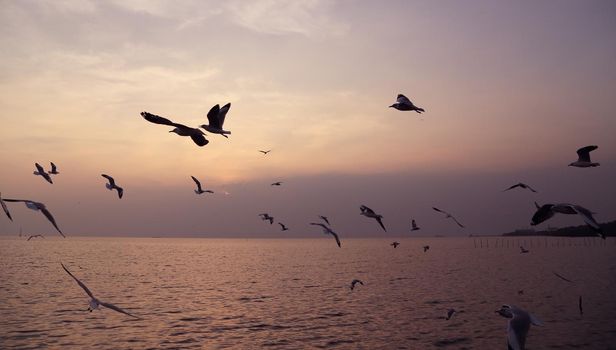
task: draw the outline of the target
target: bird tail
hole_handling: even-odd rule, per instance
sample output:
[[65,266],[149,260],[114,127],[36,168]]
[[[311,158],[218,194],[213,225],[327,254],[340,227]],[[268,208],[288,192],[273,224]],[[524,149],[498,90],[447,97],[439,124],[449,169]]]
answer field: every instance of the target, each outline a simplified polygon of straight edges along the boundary
[[415,110],[418,114],[419,113],[425,112],[426,111],[422,108],[419,108],[419,107]]

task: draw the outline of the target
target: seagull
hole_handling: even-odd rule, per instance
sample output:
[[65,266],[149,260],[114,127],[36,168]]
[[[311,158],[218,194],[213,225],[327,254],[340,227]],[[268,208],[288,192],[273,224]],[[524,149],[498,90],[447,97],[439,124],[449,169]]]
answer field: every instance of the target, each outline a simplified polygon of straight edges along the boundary
[[[62,232],[58,227],[54,218],[43,203],[30,200],[18,199],[4,199],[3,202],[22,202],[30,209],[37,211],[41,211],[44,216],[48,219],[60,234],[64,237],[66,236]],[[8,211],[7,212],[8,215]]]
[[92,293],[87,287],[87,286],[78,279],[61,263],[61,265],[63,268],[77,283],[88,295],[91,299],[89,301],[89,308],[86,310],[91,312],[101,306],[108,308],[135,318],[139,319],[140,318],[112,304],[103,302],[95,297]]
[[199,195],[199,194],[206,193],[215,193],[211,190],[202,190],[201,184],[199,180],[198,180],[193,176],[191,176],[191,177],[196,184],[198,189],[194,190],[194,192]]
[[561,275],[553,271],[553,274],[563,280],[570,283],[576,283],[572,281],[573,280],[568,279]]
[[590,157],[590,153],[599,147],[595,145],[586,146],[581,148],[577,150],[578,160],[569,164],[569,166],[580,167],[595,167],[600,165],[600,163],[592,162],[591,161]]
[[525,189],[527,189],[535,193],[537,193],[537,191],[532,188],[528,185],[520,182],[520,183],[513,185],[510,187],[502,191],[504,192],[515,188],[518,187]]
[[600,237],[604,239],[606,238],[601,227],[592,216],[593,213],[589,210],[579,205],[563,203],[559,204],[545,204],[541,206],[535,203],[537,210],[531,220],[531,225],[534,226],[539,224],[553,217],[556,213],[567,214],[571,215],[576,214],[580,215],[587,225],[591,227]]
[[279,222],[278,224],[281,226],[281,230],[284,231],[288,230],[290,229],[283,224],[284,223]]
[[523,295],[524,294],[524,290],[518,290],[518,295]]
[[193,142],[199,146],[206,146],[209,142],[205,137],[203,131],[197,128],[192,128],[179,123],[175,123],[170,120],[163,117],[146,112],[141,112],[141,116],[148,121],[152,123],[173,126],[176,128],[168,132],[173,132],[180,136],[189,136],[193,141]]
[[57,169],[56,165],[52,162],[50,162],[51,167],[51,171],[48,173],[51,174],[56,175],[60,173],[57,170]]
[[352,280],[350,287],[351,290],[354,290],[356,284],[358,283],[362,285],[362,286],[364,285],[362,281],[357,279],[353,279],[355,280]]
[[579,296],[578,304],[579,312],[580,312],[580,316],[584,315],[583,314],[582,300],[582,296]]
[[262,154],[266,155],[270,152],[272,151],[270,150],[265,151],[263,150],[259,150],[259,152],[264,153]]
[[361,213],[359,214],[369,218],[373,218],[376,219],[379,224],[383,229],[386,233],[387,231],[382,221],[383,216],[381,215],[376,214],[373,210],[368,207],[364,205],[360,206]]
[[0,195],[0,204],[3,210],[7,216],[11,221],[13,221],[12,217],[8,209],[8,208],[5,203],[3,199],[2,201],[1,192]]
[[529,253],[529,250],[528,250],[522,246],[520,246],[520,253]]
[[319,214],[319,218],[326,222],[328,226],[329,225],[330,225],[328,218],[328,217],[320,215]]
[[222,130],[222,126],[225,122],[225,118],[231,107],[231,102],[224,105],[221,109],[219,105],[213,106],[207,114],[207,119],[210,124],[204,124],[200,126],[213,134],[218,134],[223,136],[228,137],[227,135],[231,135],[231,131]]
[[392,242],[391,244],[389,244],[395,248],[397,248],[398,245],[400,245],[400,243],[396,241]]
[[341,243],[338,234],[336,233],[329,227],[324,224],[320,223],[310,223],[310,225],[314,225],[319,226],[323,228],[323,233],[332,235],[335,239],[338,246],[339,247],[341,247]]
[[32,239],[33,238],[39,237],[44,238],[46,238],[43,235],[39,234],[35,235],[30,235],[27,240],[28,241]]
[[401,94],[398,94],[397,99],[397,101],[393,104],[389,106],[401,111],[415,111],[419,113],[425,112],[425,110],[416,106],[405,96]]
[[121,199],[123,195],[123,188],[118,186],[115,184],[115,180],[110,176],[105,174],[101,174],[102,177],[106,178],[109,182],[110,183],[105,184],[105,187],[110,190],[116,189],[119,197]]
[[282,182],[278,181],[279,182],[275,182],[270,185],[272,186],[281,186]]
[[512,350],[524,350],[525,348],[526,337],[531,324],[538,326],[543,326],[542,322],[529,313],[515,306],[503,305],[501,309],[496,311],[500,316],[510,319],[508,323],[508,348]]
[[424,247],[423,245],[423,249],[424,253],[431,248],[430,247],[429,245],[425,245]]
[[455,217],[454,217],[449,213],[439,209],[435,207],[433,207],[433,210],[446,214],[446,218],[450,218],[454,220],[461,228],[465,228],[464,227],[460,222],[459,223]]
[[258,215],[265,221],[269,220],[271,225],[272,223],[273,225],[274,217],[271,217],[268,213],[263,213]]
[[447,315],[446,320],[449,320],[453,315],[456,311],[455,309],[450,309],[447,311]]
[[413,219],[412,218],[411,225],[411,231],[421,230],[420,229],[416,224],[416,221]]
[[42,176],[45,180],[51,184],[53,184],[52,180],[48,173],[46,173],[42,166],[40,164],[36,163],[35,162],[35,166],[37,170],[33,172],[34,175],[38,175]]

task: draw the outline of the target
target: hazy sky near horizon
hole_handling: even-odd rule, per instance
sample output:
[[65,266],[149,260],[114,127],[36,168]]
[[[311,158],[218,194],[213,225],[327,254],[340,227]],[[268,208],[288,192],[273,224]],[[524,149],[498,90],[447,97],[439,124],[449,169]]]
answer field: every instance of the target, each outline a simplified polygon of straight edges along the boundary
[[[284,236],[320,234],[319,230],[306,224],[321,214],[330,216],[334,227],[342,236],[383,235],[376,223],[359,215],[359,205],[365,204],[382,214],[391,234],[407,234],[411,216],[417,219],[423,234],[495,233],[528,226],[534,202],[575,202],[595,211],[600,222],[616,218],[616,120],[613,107],[616,95],[616,4],[612,1],[390,1],[385,4],[375,1],[265,0],[249,1],[2,1],[0,8],[1,67],[0,72],[0,188],[3,198],[25,198],[45,202],[66,234],[279,236],[279,227],[260,222],[257,213],[268,212],[291,228]],[[229,139],[209,134],[210,144],[199,148],[188,139],[167,133],[170,128],[145,122],[138,114],[145,110],[194,127],[206,121],[205,114],[214,104],[233,103],[224,126],[233,133]],[[42,215],[11,203],[15,223],[0,217],[0,233],[30,232],[55,234]],[[566,167],[576,159],[575,149],[590,144],[600,145],[591,156],[603,165],[588,170]],[[422,115],[387,108],[401,92],[427,111]],[[52,186],[32,174],[36,161],[48,168],[50,160],[58,165],[60,173]],[[122,201],[105,189],[101,172],[113,175],[126,192]],[[461,230],[430,209],[433,205],[452,212],[469,228]],[[541,192],[499,192],[520,180],[528,183]],[[191,174],[216,194],[195,196]],[[578,217],[554,218],[553,225],[580,224]],[[266,157],[256,151],[260,149],[273,149]],[[284,181],[281,187],[268,186],[273,181]]]

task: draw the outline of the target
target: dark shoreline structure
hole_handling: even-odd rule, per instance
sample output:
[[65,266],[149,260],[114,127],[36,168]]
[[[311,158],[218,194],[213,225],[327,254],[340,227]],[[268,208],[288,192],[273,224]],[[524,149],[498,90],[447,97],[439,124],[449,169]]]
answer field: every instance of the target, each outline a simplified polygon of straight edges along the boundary
[[[517,230],[513,232],[504,233],[500,236],[541,236],[564,237],[594,237],[598,235],[596,233],[592,228],[587,225],[580,225],[578,226],[571,226],[558,229],[554,229],[538,231],[528,230]],[[606,237],[611,236],[616,236],[616,220],[600,224],[601,227]]]

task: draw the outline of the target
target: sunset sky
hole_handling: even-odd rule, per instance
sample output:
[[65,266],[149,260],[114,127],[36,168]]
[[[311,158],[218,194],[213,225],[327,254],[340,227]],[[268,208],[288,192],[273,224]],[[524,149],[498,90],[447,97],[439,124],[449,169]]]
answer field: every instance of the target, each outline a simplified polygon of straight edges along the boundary
[[[301,0],[291,1],[65,1],[1,1],[0,10],[1,61],[0,72],[0,191],[3,198],[23,198],[45,202],[66,235],[271,236],[321,236],[320,230],[307,224],[321,215],[329,216],[336,231],[343,237],[384,236],[377,223],[358,214],[363,203],[383,215],[389,235],[407,236],[411,218],[417,219],[422,234],[467,235],[473,233],[499,233],[528,227],[534,203],[571,202],[590,208],[601,222],[616,219],[616,3],[612,1],[349,1]],[[144,110],[190,126],[202,125],[211,106],[232,103],[225,125],[230,139],[210,134],[208,146],[198,147],[189,139],[168,133],[171,128],[146,122],[138,114]],[[57,235],[43,216],[11,202],[13,221],[0,217],[0,234],[13,235],[19,231]],[[591,157],[602,166],[586,169],[567,167],[579,146],[600,145]],[[401,92],[426,111],[423,115],[388,108]],[[52,160],[60,170],[52,186],[33,174],[35,161],[48,168]],[[101,173],[111,174],[126,191],[123,200],[105,189]],[[257,217],[266,211],[292,229],[284,233]],[[432,210],[432,205],[453,213],[467,228],[462,230]],[[538,189],[538,195],[522,190],[500,192],[520,180]],[[196,196],[191,174],[217,193]],[[553,218],[552,226],[583,224],[578,217]],[[269,186],[273,181],[283,181],[282,187]],[[264,157],[259,149],[273,149]]]

